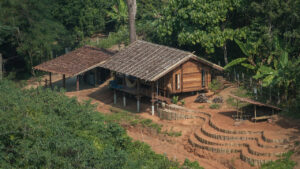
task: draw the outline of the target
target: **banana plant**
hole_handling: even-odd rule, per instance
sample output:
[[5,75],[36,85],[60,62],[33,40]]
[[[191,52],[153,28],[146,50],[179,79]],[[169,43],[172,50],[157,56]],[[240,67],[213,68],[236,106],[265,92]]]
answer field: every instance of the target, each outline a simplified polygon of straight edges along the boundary
[[234,39],[234,40],[241,50],[246,57],[238,58],[234,60],[233,60],[224,67],[225,70],[227,70],[232,67],[235,66],[240,65],[248,69],[253,70],[256,68],[256,65],[253,60],[254,57],[257,53],[258,47],[260,42],[254,43],[249,42],[245,43],[242,42],[237,39]]
[[124,0],[118,0],[116,5],[114,5],[111,9],[111,11],[108,11],[106,12],[109,17],[112,19],[107,22],[114,22],[116,23],[118,28],[123,25],[127,24],[128,18],[128,11],[126,3],[125,4]]
[[256,74],[253,78],[257,79],[262,80],[262,84],[264,87],[273,86],[283,87],[285,91],[285,95],[287,99],[288,93],[288,91],[292,84],[296,84],[296,80],[299,75],[300,75],[299,71],[300,71],[299,65],[300,67],[300,59],[296,59],[290,60],[289,59],[288,53],[285,51],[283,51],[278,59],[274,58],[273,61],[273,66],[269,65],[270,66],[263,65],[259,67]]

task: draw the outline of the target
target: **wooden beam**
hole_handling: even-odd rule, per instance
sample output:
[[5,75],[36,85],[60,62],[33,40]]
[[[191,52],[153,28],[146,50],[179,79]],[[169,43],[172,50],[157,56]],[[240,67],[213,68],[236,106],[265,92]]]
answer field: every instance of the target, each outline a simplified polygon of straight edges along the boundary
[[80,89],[80,85],[79,87],[80,83],[79,85],[80,75],[77,75],[76,84],[76,90],[79,91]]
[[67,89],[66,88],[66,81],[65,74],[63,74],[63,88]]

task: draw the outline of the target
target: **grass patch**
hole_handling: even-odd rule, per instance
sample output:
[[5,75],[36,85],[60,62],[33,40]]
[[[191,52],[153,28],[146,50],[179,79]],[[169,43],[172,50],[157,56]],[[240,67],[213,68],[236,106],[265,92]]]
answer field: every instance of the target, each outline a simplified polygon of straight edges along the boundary
[[112,107],[110,110],[112,113],[113,114],[109,114],[105,115],[106,119],[106,121],[112,122],[129,125],[134,126],[143,126],[141,127],[153,129],[158,133],[162,133],[161,132],[162,125],[155,123],[150,119],[144,119],[139,116],[135,114],[119,108]]
[[180,131],[173,131],[173,129],[169,130],[171,131],[163,131],[162,134],[167,135],[171,137],[178,137],[182,136],[182,132]]
[[205,107],[206,106],[202,105],[197,108],[199,109],[204,109]]
[[222,106],[219,104],[214,103],[210,105],[209,108],[212,109],[218,109]]
[[265,164],[264,163],[261,167],[261,169],[293,169],[296,164],[296,162],[292,161],[290,158],[293,153],[292,151],[289,152],[283,155],[283,158],[280,159],[273,162],[269,162]]
[[247,98],[252,98],[253,96],[251,92],[246,89],[242,86],[240,87],[234,91],[232,93],[237,96]]

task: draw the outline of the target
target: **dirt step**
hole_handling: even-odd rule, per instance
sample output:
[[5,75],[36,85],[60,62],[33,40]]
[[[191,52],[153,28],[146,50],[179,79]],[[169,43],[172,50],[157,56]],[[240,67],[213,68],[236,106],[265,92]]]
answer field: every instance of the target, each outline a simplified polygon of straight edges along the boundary
[[213,145],[226,146],[230,146],[239,148],[244,147],[248,148],[249,153],[254,155],[261,156],[273,156],[282,155],[282,154],[287,152],[288,151],[287,149],[279,148],[263,148],[258,146],[257,144],[257,140],[245,140],[247,141],[233,140],[229,141],[219,140],[209,137],[204,134],[199,130],[194,133],[196,139],[200,142],[204,144]]
[[278,159],[278,157],[272,156],[273,157],[261,156],[257,156],[249,153],[247,149],[248,148],[243,148],[240,155],[240,158],[244,161],[250,164],[251,165],[257,166],[261,166],[261,165],[271,161],[274,161]]
[[211,145],[203,144],[197,141],[196,137],[193,135],[191,135],[188,141],[194,147],[210,151],[216,153],[240,153],[240,158],[244,161],[252,165],[261,165],[267,162],[272,161],[274,161],[278,158],[276,157],[260,156],[253,155],[248,152],[247,148],[235,148],[231,146],[225,146]]
[[256,140],[254,139],[262,136],[259,134],[233,134],[221,132],[217,130],[209,125],[209,122],[205,122],[202,127],[201,130],[204,134],[210,137],[221,140]]
[[261,134],[262,132],[263,131],[251,130],[234,130],[226,129],[222,127],[217,126],[215,122],[214,123],[213,118],[210,118],[209,123],[209,125],[215,129],[216,130],[224,133],[231,134]]

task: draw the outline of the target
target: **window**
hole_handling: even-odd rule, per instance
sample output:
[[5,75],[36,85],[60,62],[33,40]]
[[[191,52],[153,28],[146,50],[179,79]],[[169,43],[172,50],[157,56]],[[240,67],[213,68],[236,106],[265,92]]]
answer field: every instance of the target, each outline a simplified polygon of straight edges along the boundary
[[205,78],[206,80],[205,76],[206,72],[205,74],[205,70],[202,70],[202,87],[203,87],[207,86],[205,85],[206,83]]
[[181,85],[180,83],[181,79],[180,78],[180,74],[176,74],[175,77],[175,82],[176,90],[179,90]]

